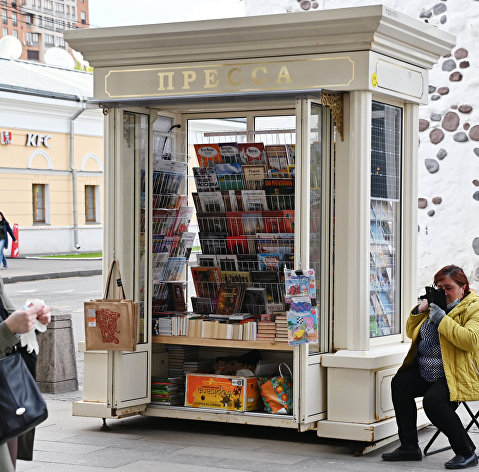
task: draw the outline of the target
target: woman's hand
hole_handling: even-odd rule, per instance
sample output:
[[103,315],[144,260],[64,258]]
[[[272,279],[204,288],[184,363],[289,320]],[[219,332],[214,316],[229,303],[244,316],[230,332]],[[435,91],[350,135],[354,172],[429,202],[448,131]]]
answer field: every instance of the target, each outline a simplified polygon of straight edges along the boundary
[[423,299],[418,307],[418,312],[421,313],[427,311],[429,309],[429,305],[427,300],[425,298],[424,301]]
[[8,318],[4,321],[10,330],[14,334],[21,334],[26,333],[34,329],[38,309],[32,308],[25,310],[17,310],[7,317]]
[[37,318],[39,322],[45,325],[48,325],[51,320],[51,308],[48,306],[44,306],[40,308],[42,309],[37,313]]

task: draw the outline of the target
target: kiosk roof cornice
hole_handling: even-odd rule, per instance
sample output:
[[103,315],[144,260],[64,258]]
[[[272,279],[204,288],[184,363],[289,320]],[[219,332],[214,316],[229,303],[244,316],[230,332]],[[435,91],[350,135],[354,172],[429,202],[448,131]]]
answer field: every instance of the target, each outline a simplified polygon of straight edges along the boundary
[[93,67],[109,67],[196,62],[306,55],[370,50],[429,70],[442,55],[448,54],[455,43],[455,36],[444,31],[382,5],[367,6],[309,12],[176,23],[75,30],[65,31],[65,38],[71,47],[81,52]]

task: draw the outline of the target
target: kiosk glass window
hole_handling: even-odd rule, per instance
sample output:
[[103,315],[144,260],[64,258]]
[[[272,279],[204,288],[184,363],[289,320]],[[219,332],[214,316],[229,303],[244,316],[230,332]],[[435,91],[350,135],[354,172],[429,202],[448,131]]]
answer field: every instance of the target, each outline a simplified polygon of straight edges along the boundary
[[[134,182],[132,199],[126,199],[124,206],[125,214],[133,213],[133,232],[129,235],[134,253],[134,258],[135,263],[134,274],[136,273],[133,280],[136,280],[134,297],[139,303],[139,343],[147,342],[147,328],[145,324],[146,282],[146,272],[148,251],[145,251],[148,226],[148,218],[147,213],[149,208],[146,204],[147,174],[146,170],[149,145],[149,133],[148,129],[149,117],[142,114],[123,112],[123,143],[122,148],[123,162],[133,162]],[[131,204],[134,208],[126,208]]]
[[400,333],[400,270],[399,265],[400,257],[401,193],[402,141],[402,109],[397,107],[373,101],[372,108],[371,154],[371,192],[370,215],[370,338],[396,334]]

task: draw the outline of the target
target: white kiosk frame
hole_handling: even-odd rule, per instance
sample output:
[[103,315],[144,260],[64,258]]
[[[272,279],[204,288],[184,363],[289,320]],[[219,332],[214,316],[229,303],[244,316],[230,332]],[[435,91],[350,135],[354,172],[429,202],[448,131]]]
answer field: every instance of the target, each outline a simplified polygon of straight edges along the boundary
[[[292,14],[181,23],[69,31],[64,33],[69,45],[81,52],[95,69],[93,103],[99,104],[105,112],[105,224],[104,267],[108,267],[113,254],[120,259],[127,295],[135,297],[135,236],[132,232],[135,196],[133,188],[134,162],[120,157],[124,112],[147,116],[149,129],[158,114],[186,127],[188,118],[239,114],[252,120],[255,114],[295,114],[297,148],[295,262],[309,266],[309,189],[311,110],[317,104],[322,111],[322,179],[321,281],[322,333],[319,353],[309,352],[308,344],[293,348],[295,398],[293,416],[284,417],[259,413],[232,413],[176,407],[153,408],[149,406],[152,347],[151,316],[146,308],[145,337],[136,352],[85,352],[85,376],[83,400],[73,405],[74,415],[114,418],[137,414],[317,430],[317,435],[374,443],[397,434],[390,394],[390,382],[409,346],[401,328],[399,334],[371,339],[369,331],[369,282],[371,158],[371,113],[373,100],[403,109],[399,280],[400,300],[397,316],[405,315],[416,299],[416,226],[418,106],[427,102],[428,70],[456,44],[452,35],[381,5],[373,6]],[[279,346],[267,346],[252,342],[244,345],[201,339],[196,344],[230,349],[235,347],[277,350]],[[419,426],[427,422],[420,409]],[[333,147],[332,120],[336,133]],[[145,267],[147,278],[152,268]]]

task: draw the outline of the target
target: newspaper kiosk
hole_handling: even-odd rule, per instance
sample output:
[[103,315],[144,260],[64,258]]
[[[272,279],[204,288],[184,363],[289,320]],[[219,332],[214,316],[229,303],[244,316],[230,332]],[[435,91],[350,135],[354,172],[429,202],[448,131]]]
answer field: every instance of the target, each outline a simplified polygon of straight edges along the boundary
[[[104,268],[114,256],[120,260],[126,294],[141,303],[136,352],[86,351],[83,399],[72,406],[74,415],[116,419],[132,414],[316,430],[318,435],[374,443],[397,434],[389,385],[409,346],[403,328],[406,315],[416,299],[416,238],[418,107],[428,100],[428,70],[455,45],[452,35],[381,5],[311,12],[181,23],[67,31],[64,38],[94,66],[94,103],[105,113],[105,207]],[[266,278],[262,284],[256,259],[260,251],[281,254],[282,264],[293,264],[294,269],[315,268],[319,317],[319,343],[291,346],[281,339],[281,325],[272,341],[250,337],[219,339],[218,333],[172,331],[170,317],[167,332],[152,329],[169,283],[185,287],[187,310],[191,310],[190,297],[215,299],[207,289],[225,280],[211,280],[212,269],[203,280],[192,279],[193,272],[179,252],[157,248],[167,234],[178,234],[178,211],[172,227],[164,225],[171,209],[184,208],[180,194],[189,194],[189,206],[200,211],[179,224],[198,226],[201,249],[196,262],[190,257],[189,266],[208,264],[208,256],[229,256],[236,272],[248,272],[247,262],[254,264],[247,286],[267,288],[267,304],[259,312],[275,311],[284,300],[280,280]],[[168,358],[173,372],[185,360],[212,359],[244,353],[255,349],[266,363],[286,362],[292,368],[294,400],[290,414],[279,415],[258,411],[232,411],[153,402],[151,377],[157,375]],[[226,143],[280,145],[295,150],[295,158],[277,166],[265,152],[258,162],[242,153],[249,171],[216,173],[221,201],[194,188],[193,166],[201,169],[193,145]],[[267,180],[294,179],[293,199],[289,207],[274,206],[274,196],[263,190]],[[255,246],[260,239],[282,234],[295,234],[288,251]],[[158,189],[158,178],[189,171],[178,188]],[[247,208],[230,200],[246,189],[259,190],[249,202]],[[244,187],[228,187],[236,177]],[[427,423],[420,408],[418,425]],[[250,216],[263,213],[251,226]],[[240,218],[241,230],[232,228]]]

